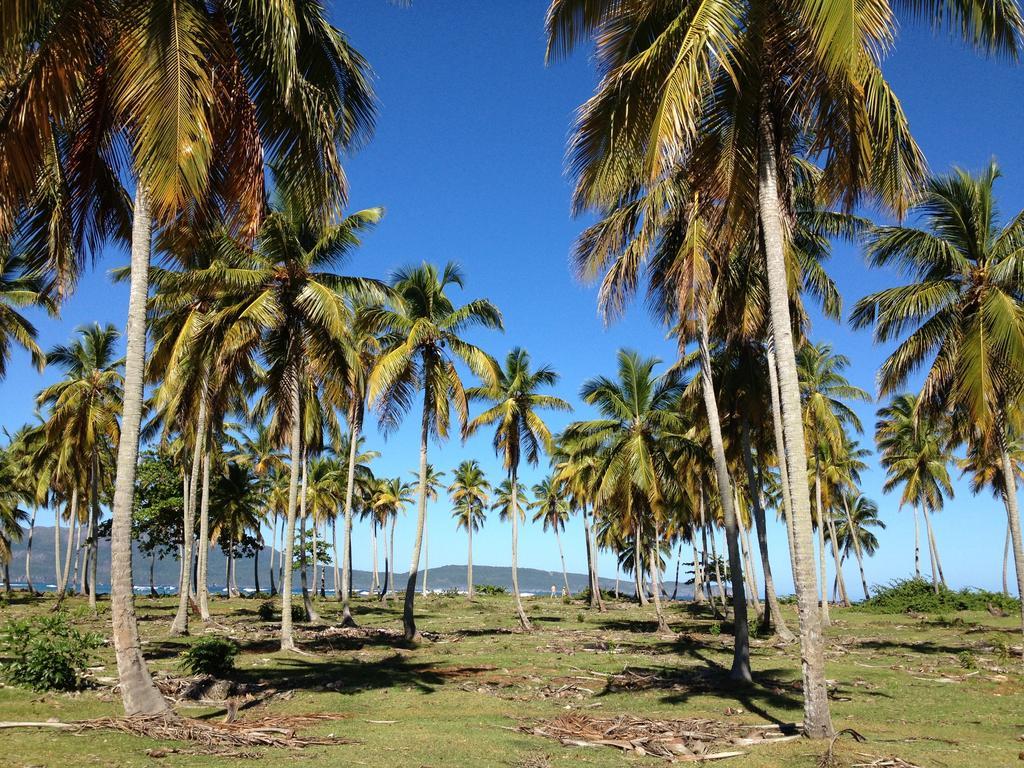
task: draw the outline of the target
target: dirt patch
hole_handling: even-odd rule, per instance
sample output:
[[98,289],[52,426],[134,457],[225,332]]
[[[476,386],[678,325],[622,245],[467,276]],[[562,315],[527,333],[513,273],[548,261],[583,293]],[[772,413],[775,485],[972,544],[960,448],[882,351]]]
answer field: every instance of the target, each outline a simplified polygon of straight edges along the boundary
[[787,733],[777,726],[745,725],[702,719],[668,720],[653,720],[626,715],[610,718],[596,718],[577,712],[571,712],[550,720],[519,727],[521,732],[557,740],[564,745],[590,747],[606,746],[641,755],[648,755],[674,761],[698,761],[720,759],[744,754],[746,748],[800,738],[794,733]]

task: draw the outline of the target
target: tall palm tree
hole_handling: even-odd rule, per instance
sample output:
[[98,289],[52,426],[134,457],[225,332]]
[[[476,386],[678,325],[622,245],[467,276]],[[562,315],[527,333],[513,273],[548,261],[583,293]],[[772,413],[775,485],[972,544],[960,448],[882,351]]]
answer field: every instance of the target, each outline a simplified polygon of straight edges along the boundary
[[[664,530],[673,501],[681,495],[671,456],[674,447],[692,445],[680,436],[684,430],[677,405],[683,387],[675,370],[656,376],[654,370],[660,361],[654,358],[644,358],[632,351],[619,350],[617,379],[601,376],[586,381],[581,390],[582,400],[598,409],[599,418],[571,424],[565,432],[566,441],[584,450],[595,450],[599,457],[598,484],[595,496],[606,516],[613,508],[621,518],[620,526],[632,536],[633,565],[637,578],[638,597],[642,596],[644,579],[639,563],[646,559],[655,588],[653,596],[660,631],[668,628],[661,606],[657,575],[660,564],[660,533]],[[749,678],[748,650],[737,643],[740,652],[735,661],[734,673]]]
[[489,494],[492,488],[477,460],[465,460],[453,471],[453,483],[447,488],[454,507],[452,515],[456,520],[457,526],[466,530],[468,543],[467,558],[467,595],[470,600],[474,598],[472,541],[474,532],[480,530],[486,517],[486,509],[490,499]]
[[32,497],[32,486],[15,463],[15,455],[10,446],[0,449],[0,563],[3,567],[3,576],[4,592],[9,595],[12,591],[10,572],[10,566],[12,559],[12,543],[21,541],[24,534],[23,527],[30,522],[29,513],[23,509],[24,502]]
[[568,579],[563,547],[560,536],[569,518],[569,505],[562,488],[556,477],[552,474],[544,478],[532,488],[534,500],[531,506],[535,511],[533,518],[534,523],[541,522],[545,533],[551,528],[554,532],[559,551],[563,574],[563,582],[566,595],[571,594]]
[[872,500],[854,491],[843,492],[842,504],[845,510],[845,518],[840,519],[836,527],[837,543],[842,550],[844,559],[849,556],[851,550],[856,558],[866,601],[871,598],[864,570],[863,560],[864,556],[873,556],[879,547],[878,539],[870,529],[875,528],[885,529],[886,525],[879,517],[877,504]]
[[[994,162],[977,177],[959,169],[948,175],[930,179],[913,211],[922,225],[879,227],[869,236],[868,255],[876,266],[894,264],[910,275],[910,283],[871,294],[857,303],[851,319],[856,328],[874,324],[876,340],[885,341],[908,334],[884,363],[879,375],[881,395],[888,395],[904,385],[912,370],[927,367],[917,410],[937,415],[950,415],[958,437],[981,452],[999,455],[1006,484],[1005,502],[1019,587],[1024,595],[1024,554],[1016,487],[1009,451],[1009,438],[1016,430],[1017,410],[1024,374],[1024,274],[1019,268],[1019,243],[1024,235],[1024,211],[1001,223],[993,187],[1000,174]],[[1021,617],[1024,630],[1024,606]]]
[[571,406],[561,398],[541,393],[542,388],[554,386],[558,380],[558,374],[547,365],[532,369],[529,355],[524,349],[516,347],[509,352],[495,380],[482,387],[473,388],[467,392],[470,399],[484,401],[491,406],[466,425],[465,434],[470,436],[484,426],[493,426],[495,430],[493,445],[507,472],[510,490],[512,535],[511,570],[515,606],[522,628],[529,632],[532,627],[523,607],[518,584],[519,468],[523,460],[534,467],[538,464],[541,453],[551,454],[554,446],[551,431],[537,412],[541,410],[571,411]]
[[387,478],[379,480],[372,502],[373,513],[382,530],[386,532],[390,526],[389,540],[385,544],[387,554],[385,564],[385,579],[381,589],[381,599],[386,600],[389,592],[394,593],[393,581],[395,572],[394,561],[394,533],[397,520],[399,516],[413,500],[414,484],[403,482],[400,478]]
[[350,599],[351,587],[351,533],[353,506],[357,488],[363,496],[374,479],[369,462],[381,455],[375,451],[368,451],[361,449],[366,440],[359,435],[363,407],[359,405],[358,414],[353,414],[354,409],[350,409],[349,432],[342,436],[335,449],[335,454],[340,457],[345,457],[346,462],[341,471],[344,486],[343,529],[343,551],[339,569],[336,529],[336,525],[332,525],[332,538],[335,574],[334,585],[337,600],[341,602],[343,611],[342,626],[351,627],[356,625],[351,613]]
[[[17,210],[33,197],[40,168],[46,166],[61,133],[75,135],[67,159],[81,211],[89,214],[95,200],[109,198],[121,175],[108,161],[117,157],[108,149],[126,138],[135,182],[123,415],[113,505],[111,601],[113,632],[125,708],[129,714],[164,714],[169,707],[154,685],[142,656],[135,617],[131,575],[131,514],[143,397],[148,270],[154,222],[168,225],[185,212],[203,213],[221,208],[240,232],[253,233],[263,211],[265,156],[273,168],[274,186],[306,201],[309,208],[328,216],[344,196],[345,180],[340,161],[341,151],[364,135],[372,124],[373,102],[364,60],[327,21],[320,0],[269,6],[262,4],[211,5],[195,0],[167,4],[115,2],[68,8],[64,3],[48,0],[31,5],[32,12],[14,12],[2,27],[2,48],[23,54],[24,63],[0,115],[0,154],[18,161],[4,164],[0,176],[0,207]],[[76,233],[78,243],[108,232],[94,225],[91,231]]]
[[[786,264],[789,200],[787,181],[794,156],[803,146],[825,163],[826,189],[850,206],[866,195],[902,213],[925,166],[910,133],[901,106],[882,75],[879,62],[895,37],[897,17],[888,1],[853,7],[813,0],[788,0],[767,4],[741,1],[666,5],[656,0],[551,0],[547,19],[549,59],[560,57],[595,37],[600,82],[595,96],[580,110],[571,149],[571,164],[577,180],[576,210],[598,209],[661,177],[682,158],[712,199],[725,200],[733,218],[756,219],[762,231],[782,425],[791,496],[795,575],[803,653],[804,729],[814,739],[832,736],[814,577],[811,509]],[[967,3],[899,4],[898,8],[935,25],[946,24],[980,50],[1015,54],[1024,27],[1016,4],[987,5],[973,0]]]
[[[438,498],[438,492],[443,486],[442,479],[445,475],[444,471],[437,471],[433,465],[428,463],[425,478],[427,502],[436,502]],[[424,559],[422,593],[425,598],[428,594],[428,588],[427,584],[429,563],[429,526],[425,520],[424,531],[423,553]],[[414,487],[418,489],[418,475],[413,473]]]
[[[228,564],[225,583],[229,596],[238,596],[236,569],[236,549],[246,534],[251,533],[258,537],[263,520],[261,505],[261,487],[258,476],[249,464],[228,461],[212,486],[212,511],[209,530],[209,541],[200,543],[205,546],[219,542],[227,555]],[[258,574],[258,548],[254,554]],[[255,584],[258,592],[258,576]]]
[[942,509],[946,495],[952,498],[954,491],[949,473],[949,466],[954,459],[949,446],[950,438],[948,423],[945,418],[938,418],[918,407],[920,400],[915,394],[896,394],[888,405],[879,410],[876,426],[876,443],[880,453],[880,463],[887,473],[883,491],[892,492],[899,484],[903,486],[899,507],[910,505],[914,511],[915,533],[914,564],[916,577],[920,578],[920,556],[919,511],[925,515],[927,539],[934,587],[937,593],[941,577],[941,567],[938,562],[938,549],[933,533],[929,515]]
[[397,271],[392,280],[394,297],[390,305],[367,311],[368,328],[384,334],[384,350],[371,373],[368,384],[368,400],[378,408],[385,433],[395,428],[412,405],[416,390],[422,391],[418,493],[417,525],[403,610],[404,637],[411,642],[419,638],[413,612],[427,506],[427,456],[430,437],[443,441],[448,435],[453,404],[460,424],[465,426],[468,420],[468,402],[465,389],[454,361],[461,360],[476,375],[488,383],[497,380],[497,365],[483,350],[464,340],[460,334],[475,326],[502,329],[501,313],[490,301],[479,299],[457,307],[446,292],[453,287],[463,287],[463,274],[456,264],[449,262],[441,272],[434,266],[426,263]]
[[122,361],[117,354],[118,331],[111,325],[94,324],[77,329],[78,338],[68,345],[58,345],[47,352],[48,362],[66,374],[63,380],[42,390],[37,397],[38,405],[49,409],[45,427],[46,441],[56,458],[55,473],[69,478],[73,488],[78,489],[86,502],[84,506],[88,511],[88,539],[89,599],[91,608],[96,609],[97,551],[97,528],[99,524],[101,497],[106,495],[105,479],[113,462],[113,453],[120,436],[119,422],[123,384]]

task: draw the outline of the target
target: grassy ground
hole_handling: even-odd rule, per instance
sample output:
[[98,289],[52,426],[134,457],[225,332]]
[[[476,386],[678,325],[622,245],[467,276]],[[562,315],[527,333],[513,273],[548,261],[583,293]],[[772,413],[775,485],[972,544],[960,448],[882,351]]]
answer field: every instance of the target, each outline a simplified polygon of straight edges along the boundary
[[[538,597],[527,602],[537,631],[527,635],[516,630],[510,597],[433,597],[417,602],[426,639],[418,648],[403,648],[383,637],[313,639],[310,628],[299,629],[299,641],[310,655],[277,653],[273,625],[259,621],[256,600],[213,600],[216,622],[205,631],[232,635],[242,647],[235,679],[278,689],[279,695],[241,715],[329,712],[344,713],[346,719],[319,724],[310,732],[353,738],[356,744],[265,752],[260,762],[268,765],[479,766],[658,765],[658,759],[623,754],[611,748],[570,748],[508,727],[556,716],[571,708],[602,716],[625,713],[656,718],[706,717],[735,722],[800,722],[799,649],[757,639],[751,652],[756,685],[738,688],[727,682],[731,635],[713,632],[714,620],[678,604],[670,607],[674,636],[657,636],[650,610],[623,603],[600,615],[582,606]],[[836,728],[853,728],[868,740],[857,745],[845,737],[836,748],[844,766],[892,755],[922,766],[998,766],[1018,764],[1023,726],[1021,660],[1008,657],[1006,647],[1020,642],[1016,619],[972,613],[942,616],[886,616],[836,608],[828,639],[828,678],[834,686],[832,710]],[[119,765],[123,766],[246,765],[257,761],[172,754],[155,761],[146,751],[167,744],[107,731],[73,734],[51,731],[3,730],[4,764],[15,766]],[[0,720],[71,720],[120,714],[118,695],[102,684],[76,694],[42,694],[0,686]],[[193,638],[168,638],[167,630],[174,610],[173,600],[141,598],[138,605],[146,655],[155,672],[181,675],[177,656],[204,629],[196,622]],[[757,748],[728,763],[747,766],[814,766],[824,746],[800,740]],[[398,628],[401,607],[357,600],[356,614],[361,626]],[[0,610],[0,618],[50,611],[53,598],[15,598]],[[106,611],[95,619],[81,601],[71,600],[68,608],[77,625],[109,634]],[[111,648],[102,648],[94,674],[101,679],[116,674]],[[180,713],[220,719],[224,709],[181,705]],[[634,690],[622,691],[607,677],[631,669]],[[335,602],[319,604],[326,623],[338,617]]]

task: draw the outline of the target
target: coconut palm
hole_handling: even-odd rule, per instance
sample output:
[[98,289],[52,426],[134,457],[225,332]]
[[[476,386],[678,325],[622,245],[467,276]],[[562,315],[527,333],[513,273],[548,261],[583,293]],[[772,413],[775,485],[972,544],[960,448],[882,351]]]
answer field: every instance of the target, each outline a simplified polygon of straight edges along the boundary
[[1019,588],[1024,588],[1024,553],[1015,482],[1008,448],[1024,378],[1024,273],[1019,268],[1019,244],[1024,234],[1024,211],[1003,224],[994,195],[994,184],[1001,174],[993,162],[976,177],[958,168],[951,174],[930,179],[913,211],[921,225],[880,227],[871,232],[867,250],[873,265],[895,265],[909,274],[912,282],[869,295],[856,304],[851,320],[857,328],[874,324],[876,340],[885,341],[907,335],[883,364],[879,377],[881,395],[888,395],[904,385],[911,372],[926,367],[918,409],[936,416],[949,414],[958,437],[981,453],[999,454],[1007,484],[1005,501]]
[[441,273],[434,265],[425,264],[400,270],[393,276],[392,285],[395,296],[390,305],[368,310],[365,316],[370,331],[383,333],[384,349],[371,374],[368,383],[368,400],[378,409],[384,432],[393,430],[412,406],[415,393],[421,390],[423,399],[420,428],[417,525],[403,610],[404,634],[407,640],[417,640],[414,605],[427,503],[427,454],[430,437],[443,441],[448,437],[452,405],[463,428],[468,421],[468,403],[465,389],[455,361],[460,360],[487,383],[497,379],[497,365],[483,350],[464,340],[460,334],[475,326],[502,329],[501,313],[488,300],[475,300],[457,307],[447,293],[451,287],[463,287],[463,274],[456,264],[449,262]]
[[[212,511],[209,526],[209,541],[200,542],[203,547],[220,542],[222,548],[228,556],[225,583],[229,596],[238,596],[238,592],[235,563],[236,549],[246,534],[252,533],[259,539],[263,520],[261,497],[261,485],[259,477],[249,464],[228,461],[212,486]],[[258,572],[258,548],[254,554],[256,574]],[[259,592],[258,575],[254,585]]]
[[453,471],[453,481],[448,490],[454,509],[452,515],[457,524],[457,528],[464,528],[467,533],[467,595],[470,600],[474,597],[472,543],[473,533],[481,528],[486,517],[486,509],[490,499],[489,494],[492,488],[477,460],[465,460]]
[[394,534],[396,522],[399,516],[413,500],[414,484],[403,482],[400,478],[380,479],[373,497],[372,506],[375,517],[382,530],[386,532],[390,524],[390,533],[389,540],[386,544],[385,581],[381,590],[381,599],[385,600],[389,592],[394,592],[393,582],[394,576]]
[[558,374],[547,365],[532,369],[529,355],[526,350],[516,347],[509,352],[495,380],[482,387],[473,388],[467,392],[470,399],[483,401],[491,405],[467,425],[465,432],[467,436],[486,426],[493,426],[495,430],[493,445],[508,475],[510,489],[512,537],[511,570],[515,607],[523,629],[529,631],[532,627],[523,608],[518,584],[519,468],[523,460],[534,467],[538,464],[541,453],[551,454],[554,446],[551,431],[537,412],[541,410],[571,411],[571,406],[560,398],[539,392],[543,388],[553,386],[558,380]]
[[368,463],[381,455],[377,452],[363,450],[365,439],[359,435],[362,413],[362,406],[351,408],[349,421],[350,431],[342,436],[335,449],[337,457],[344,457],[346,462],[341,468],[344,490],[344,510],[343,555],[339,562],[335,521],[332,525],[332,542],[334,557],[334,587],[337,600],[342,602],[343,610],[342,626],[353,627],[355,622],[351,614],[350,600],[351,586],[351,532],[353,505],[357,489],[360,496],[364,496],[375,480]]
[[0,379],[5,379],[14,344],[28,352],[35,367],[41,372],[47,359],[36,342],[36,328],[19,310],[26,307],[39,306],[54,314],[56,309],[55,304],[48,295],[43,280],[35,274],[29,271],[24,260],[12,255],[10,244],[0,237]]
[[550,529],[554,532],[559,551],[563,573],[563,582],[566,594],[572,594],[568,582],[564,553],[559,532],[564,531],[569,515],[569,505],[562,488],[556,477],[552,474],[544,478],[532,488],[534,500],[530,507],[535,510],[533,518],[534,523],[541,522],[544,533]]
[[878,539],[870,529],[875,528],[885,529],[886,525],[879,517],[877,504],[872,500],[855,491],[844,491],[842,501],[846,517],[840,518],[836,526],[836,535],[839,547],[843,550],[843,559],[847,558],[852,550],[858,564],[865,600],[870,599],[870,594],[864,570],[863,560],[864,556],[873,556],[879,547]]
[[[789,0],[768,4],[745,2],[666,5],[656,0],[551,0],[547,19],[549,59],[560,57],[594,38],[600,82],[596,93],[579,112],[569,160],[577,181],[576,210],[600,209],[636,189],[666,176],[682,159],[705,189],[706,198],[726,201],[733,221],[741,217],[756,219],[762,229],[772,333],[780,391],[779,403],[790,479],[796,590],[801,619],[806,733],[817,739],[832,735],[824,670],[823,642],[816,604],[810,498],[786,265],[789,201],[787,180],[796,151],[806,147],[825,164],[826,190],[849,205],[867,195],[902,213],[923,173],[924,161],[909,132],[901,106],[882,75],[879,62],[895,37],[897,17],[888,1],[853,7],[813,0]],[[946,24],[980,50],[1016,53],[1024,26],[1016,4],[987,5],[973,3],[899,4],[898,8],[938,26]]]
[[[446,473],[435,469],[433,465],[428,463],[425,477],[426,497],[428,502],[436,502],[438,498],[438,492],[443,486],[442,479]],[[424,530],[423,553],[424,559],[422,593],[425,598],[429,594],[427,585],[429,562],[429,527],[425,520]],[[418,491],[418,475],[413,472],[413,485]]]
[[948,469],[954,458],[949,447],[950,436],[948,422],[918,407],[920,401],[916,395],[903,393],[894,396],[888,405],[879,410],[876,426],[876,443],[880,453],[880,462],[888,475],[882,490],[890,492],[902,484],[903,488],[899,506],[910,505],[914,511],[915,533],[914,564],[916,577],[920,578],[920,556],[919,511],[924,513],[934,589],[937,593],[940,581],[944,584],[938,557],[938,550],[930,520],[930,514],[941,510],[946,496],[952,497],[954,492]]

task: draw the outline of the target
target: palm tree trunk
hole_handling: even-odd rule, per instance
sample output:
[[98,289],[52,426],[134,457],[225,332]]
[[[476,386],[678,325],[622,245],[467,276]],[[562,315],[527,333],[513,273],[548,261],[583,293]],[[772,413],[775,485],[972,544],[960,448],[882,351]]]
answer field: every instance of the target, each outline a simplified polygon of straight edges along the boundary
[[519,517],[517,468],[514,464],[509,471],[509,477],[511,492],[512,534],[511,565],[511,573],[515,607],[522,628],[526,631],[532,631],[532,626],[525,612],[521,599],[518,580],[518,529]]
[[692,544],[694,571],[694,581],[693,598],[695,603],[702,604],[707,600],[704,591],[703,568],[701,559],[702,555],[698,555],[695,534]]
[[73,562],[73,575],[69,584],[69,592],[73,594],[77,592],[81,594],[84,590],[84,585],[81,581],[80,573],[84,575],[84,568],[80,568],[81,557],[83,550],[81,538],[82,534],[82,526],[81,521],[76,518],[75,525],[75,542]]
[[403,626],[405,639],[410,642],[419,641],[420,635],[415,625],[414,605],[420,557],[426,517],[427,471],[427,458],[430,421],[429,417],[431,401],[431,391],[425,385],[420,439],[419,478],[417,512],[417,524],[403,608]]
[[26,545],[25,572],[25,580],[28,592],[31,596],[35,594],[31,578],[31,558],[34,529],[37,512],[37,508],[33,505]]
[[472,510],[470,510],[469,522],[467,526],[468,546],[467,583],[467,593],[468,599],[472,600],[474,596],[473,577],[472,539],[473,528],[474,522],[472,516]]
[[700,325],[699,351],[703,398],[708,422],[712,451],[722,506],[733,592],[734,626],[734,651],[730,679],[751,682],[749,655],[749,630],[747,622],[747,609],[739,542],[738,522],[733,502],[733,486],[725,455],[718,408],[714,390],[711,368],[709,329],[706,314],[702,311],[699,319]]
[[54,513],[55,522],[54,547],[55,584],[59,591],[63,579],[63,575],[61,565],[61,517],[59,509],[55,508]]
[[933,580],[937,579],[937,584],[946,585],[933,528],[931,522],[927,506],[923,506],[922,508],[926,529],[926,534],[928,541],[931,560],[933,564]]
[[557,522],[554,527],[555,531],[556,541],[558,545],[563,573],[563,579],[566,595],[571,595],[571,591],[569,585],[563,547],[561,542]]
[[795,637],[789,629],[783,617],[775,588],[769,555],[765,514],[762,502],[762,486],[760,472],[755,473],[752,447],[748,422],[745,418],[741,420],[741,444],[749,494],[752,502],[752,513],[756,530],[765,589],[765,599],[767,606],[762,622],[762,628],[766,631],[774,630],[779,639],[786,643],[794,641]]
[[642,539],[638,521],[634,526],[634,576],[635,588],[640,606],[647,606],[648,600],[644,584],[642,556]]
[[170,630],[171,635],[186,635],[189,630],[189,603],[192,575],[193,544],[195,523],[196,500],[202,460],[207,421],[207,404],[204,390],[200,400],[193,450],[191,474],[189,480],[188,496],[183,511],[183,543],[182,556],[183,572],[179,592],[178,608]]
[[728,608],[728,599],[725,589],[723,572],[721,567],[722,562],[717,552],[716,537],[716,532],[713,525],[710,530],[711,546],[712,556],[714,561],[717,587],[723,612],[727,614]]
[[[211,461],[209,451],[205,451],[203,456],[202,471],[202,488],[200,501],[199,518],[200,527],[197,548],[198,563],[197,569],[196,589],[201,621],[210,622],[211,615],[209,609],[209,555],[211,546],[209,524],[210,480]],[[228,595],[231,595],[230,585],[228,585]]]
[[[304,446],[302,456],[302,473],[301,480],[300,513],[301,526],[300,533],[300,582],[304,608],[308,621],[313,622],[320,621],[320,617],[313,605],[308,587],[307,574],[307,559],[306,536],[308,473],[308,455]],[[314,552],[313,556],[315,564],[316,557],[315,544],[315,523],[314,526]]]
[[[598,567],[598,548],[593,524],[590,524],[585,531],[588,539],[588,543],[592,556],[590,564],[591,574],[593,582],[593,594],[596,594],[597,605],[599,613],[603,613],[607,611],[601,591]],[[595,523],[597,519],[597,507],[595,503],[592,518]],[[616,574],[619,568],[616,564]]]
[[1004,436],[1001,447],[1001,455],[1004,481],[1006,486],[1005,501],[1014,557],[1018,591],[1018,595],[1021,599],[1021,612],[1022,632],[1024,632],[1024,542],[1022,538],[1020,519],[1018,507],[1016,480],[1013,467],[1005,443]]
[[845,495],[843,497],[843,504],[848,526],[850,531],[850,536],[858,566],[865,598],[865,601],[870,600],[870,594],[865,575],[863,563],[863,558],[859,538],[859,532],[855,527],[849,507],[848,501]]
[[112,509],[111,550],[111,601],[112,629],[121,693],[127,716],[169,714],[168,704],[154,684],[142,654],[135,611],[132,571],[132,509],[143,401],[146,336],[146,311],[148,288],[148,272],[152,234],[152,223],[147,195],[141,183],[137,185],[133,217],[129,308],[127,323],[123,405]]
[[378,555],[379,547],[377,537],[378,522],[375,512],[371,518],[371,536],[372,558],[372,577],[370,591],[372,595],[379,591],[379,580]]
[[94,451],[92,466],[91,491],[91,513],[89,533],[90,551],[91,549],[89,588],[89,606],[96,613],[97,607],[98,546],[98,529],[100,514],[99,483],[99,475],[100,469],[98,452]]
[[649,558],[649,565],[653,589],[653,599],[657,620],[657,632],[669,632],[670,629],[663,612],[660,595],[661,590],[658,581],[658,571],[660,564],[660,557],[658,535],[656,530],[655,540],[651,548]]
[[340,583],[341,573],[341,569],[338,557],[337,530],[337,511],[336,509],[331,522],[331,536],[333,571],[333,578],[332,587],[335,594],[335,599],[340,600],[341,587]]
[[59,586],[58,595],[58,606],[67,593],[71,574],[71,565],[72,549],[74,541],[74,534],[76,530],[78,521],[78,492],[77,488],[73,490],[71,499],[68,535],[64,564],[62,571],[62,580]]
[[311,565],[312,575],[312,597],[316,597],[318,588],[318,570],[319,560],[318,537],[318,523],[314,515],[311,519],[312,545],[312,561]]
[[423,576],[422,595],[426,598],[428,595],[427,581],[429,568],[429,524],[427,519],[425,517],[424,532],[424,563]]
[[343,613],[342,626],[352,627],[356,625],[351,612],[350,598],[351,590],[351,572],[352,509],[354,490],[356,457],[361,426],[360,409],[359,405],[353,405],[350,421],[350,445],[344,514],[343,556],[344,560],[342,571],[342,590],[338,597],[343,601]]
[[841,602],[844,607],[849,607],[850,603],[845,583],[845,580],[841,565],[842,561],[840,556],[837,539],[837,532],[831,515],[827,515],[826,520],[829,530],[831,547],[834,561],[836,566],[836,582],[838,589]]
[[1007,525],[1004,547],[1002,573],[1002,593],[1005,597],[1009,597],[1008,576],[1008,564],[1011,545],[1011,533],[1009,525]]
[[389,589],[392,597],[396,597],[395,585],[395,566],[394,543],[394,537],[397,518],[397,514],[392,517],[390,531],[389,552],[390,573],[389,580]]
[[746,582],[749,586],[750,602],[754,608],[756,618],[759,623],[763,621],[764,611],[758,596],[759,588],[755,567],[752,557],[748,531],[742,524],[739,529],[741,548],[741,552],[744,565],[744,574]]
[[914,553],[915,575],[915,579],[921,579],[920,560],[920,548],[919,539],[920,541],[919,511],[916,504],[914,507]]
[[774,339],[770,335],[766,347],[766,359],[769,377],[771,407],[772,411],[773,429],[777,460],[780,472],[782,504],[791,562],[794,568],[793,555],[795,548],[793,537],[793,527],[790,522],[791,518],[792,501],[782,422],[780,393]]
[[280,584],[282,598],[281,651],[295,650],[296,647],[292,632],[292,594],[294,547],[301,454],[302,435],[301,430],[301,377],[296,373],[291,397],[290,474],[286,529],[285,531],[283,573]]
[[274,597],[277,593],[275,578],[275,556],[280,558],[276,545],[278,517],[276,512],[272,515],[271,542],[271,553],[269,565],[270,597]]
[[155,585],[155,573],[156,551],[154,548],[150,553],[149,576],[150,596],[154,598],[160,596]]
[[814,481],[818,542],[819,565],[820,599],[819,607],[820,619],[823,627],[830,626],[829,604],[827,592],[827,578],[826,549],[824,533],[824,517],[822,505],[822,496],[817,458],[815,458],[815,477]]
[[590,534],[591,528],[585,502],[581,507],[581,512],[583,521],[586,544],[585,548],[587,559],[588,578],[590,590],[589,603],[590,608],[596,608],[599,591],[595,577],[594,560],[594,554]]
[[793,527],[793,549],[792,556],[800,626],[804,708],[804,733],[813,738],[830,738],[833,732],[828,703],[824,656],[824,640],[816,606],[813,561],[812,527],[807,472],[807,453],[804,442],[801,405],[789,306],[789,283],[786,264],[785,226],[778,186],[778,169],[775,154],[775,139],[769,116],[762,114],[758,193],[772,324],[776,349],[785,450],[783,454],[788,462],[791,502],[789,525]]

